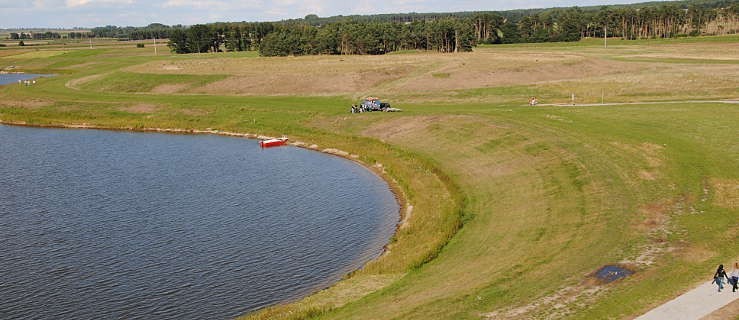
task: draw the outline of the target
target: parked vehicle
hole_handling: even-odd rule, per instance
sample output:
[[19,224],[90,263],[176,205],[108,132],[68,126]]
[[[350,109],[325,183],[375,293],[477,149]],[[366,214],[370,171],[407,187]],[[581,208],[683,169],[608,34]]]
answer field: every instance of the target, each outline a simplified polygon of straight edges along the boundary
[[375,111],[392,112],[398,112],[402,110],[396,108],[392,108],[390,104],[381,101],[375,97],[367,97],[361,101],[359,105],[352,105],[350,112],[353,113],[371,112]]

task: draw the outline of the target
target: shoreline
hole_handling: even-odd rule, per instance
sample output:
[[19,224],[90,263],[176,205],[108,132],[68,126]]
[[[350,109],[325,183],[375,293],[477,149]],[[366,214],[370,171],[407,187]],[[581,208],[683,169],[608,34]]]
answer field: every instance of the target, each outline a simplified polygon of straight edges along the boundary
[[[398,204],[398,219],[393,232],[387,243],[382,246],[382,250],[379,254],[365,262],[358,268],[344,274],[340,280],[328,286],[319,288],[307,295],[281,302],[276,305],[298,301],[332,287],[353,277],[356,272],[361,270],[367,265],[381,258],[387,254],[398,231],[406,225],[414,207],[408,202],[406,194],[395,178],[388,174],[380,162],[371,165],[359,159],[360,155],[351,153],[335,148],[328,148],[320,149],[318,145],[299,141],[291,141],[287,145],[343,158],[358,164],[384,181]],[[276,137],[248,133],[243,133],[206,128],[205,130],[195,129],[167,128],[145,128],[123,127],[112,127],[84,124],[32,124],[22,121],[9,121],[0,119],[0,125],[18,126],[22,127],[56,129],[82,129],[116,131],[124,131],[146,133],[155,133],[189,135],[216,135],[226,137],[239,137],[249,139],[272,139]],[[243,315],[263,310],[271,306],[266,306]]]

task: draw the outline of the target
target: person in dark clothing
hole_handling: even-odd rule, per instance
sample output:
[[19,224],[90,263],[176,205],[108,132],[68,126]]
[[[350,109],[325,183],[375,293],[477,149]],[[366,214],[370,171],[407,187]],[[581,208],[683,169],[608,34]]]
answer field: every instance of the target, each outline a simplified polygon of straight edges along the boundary
[[719,291],[720,293],[723,288],[723,281],[725,277],[728,281],[729,279],[724,268],[723,264],[720,264],[718,268],[714,275],[714,282],[717,284],[718,288],[718,293]]

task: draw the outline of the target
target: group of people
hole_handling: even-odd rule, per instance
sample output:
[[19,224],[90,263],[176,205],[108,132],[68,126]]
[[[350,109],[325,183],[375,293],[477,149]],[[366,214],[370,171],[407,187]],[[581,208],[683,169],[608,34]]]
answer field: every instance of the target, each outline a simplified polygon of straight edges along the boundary
[[535,96],[531,96],[533,97],[530,97],[529,101],[529,105],[531,106],[535,106],[539,103],[537,98]]
[[728,283],[732,285],[732,292],[736,292],[738,288],[739,282],[739,262],[735,262],[733,271],[728,275],[724,269],[723,263],[720,265],[714,275],[713,282],[717,284],[719,293],[724,288],[723,281],[725,277]]
[[352,105],[351,108],[350,112],[353,113],[359,113],[366,112],[370,111],[367,106],[363,105]]
[[18,80],[18,83],[22,85],[28,86],[36,84],[36,80]]

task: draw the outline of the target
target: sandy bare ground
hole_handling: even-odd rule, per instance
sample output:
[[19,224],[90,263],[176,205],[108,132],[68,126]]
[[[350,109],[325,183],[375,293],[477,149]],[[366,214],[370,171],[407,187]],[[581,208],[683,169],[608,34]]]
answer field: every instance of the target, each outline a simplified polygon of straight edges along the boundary
[[705,317],[701,318],[701,320],[716,320],[735,319],[739,319],[739,298],[731,303]]
[[11,107],[29,109],[37,109],[43,107],[49,106],[53,104],[53,102],[48,100],[38,99],[16,100],[0,99],[0,108],[5,107]]
[[[396,100],[415,103],[456,101],[461,99],[490,101],[497,99],[495,94],[466,96],[458,94],[466,90],[520,86],[535,86],[552,96],[543,102],[565,102],[571,93],[575,93],[581,102],[590,103],[600,101],[602,97],[607,101],[633,101],[634,97],[653,96],[657,100],[688,98],[695,96],[710,96],[727,98],[737,94],[736,84],[739,80],[739,64],[728,64],[659,62],[658,59],[685,58],[703,61],[735,60],[739,53],[739,44],[707,43],[700,46],[681,44],[658,46],[627,46],[606,50],[591,48],[579,50],[560,50],[543,47],[514,48],[502,46],[484,47],[469,53],[445,54],[426,52],[377,56],[347,56],[251,57],[220,57],[216,55],[207,58],[152,61],[122,69],[127,72],[163,74],[211,75],[216,74],[227,75],[225,79],[194,88],[177,88],[174,92],[238,95],[347,95],[356,97],[367,95],[394,96]],[[656,61],[639,62],[640,58],[652,58]],[[172,93],[173,89],[167,86],[162,93]]]
[[232,77],[191,90],[200,93],[223,94],[307,94],[316,95],[366,93],[370,91],[396,93],[409,92],[433,92],[443,90],[460,90],[485,87],[525,84],[558,80],[582,79],[596,75],[615,74],[639,70],[639,66],[633,63],[611,61],[574,54],[551,52],[500,52],[486,48],[478,52],[450,55],[433,53],[375,56],[323,56],[268,58],[227,58],[157,61],[127,68],[124,71],[146,73],[169,74],[226,74]]
[[187,84],[162,84],[152,88],[151,93],[167,94],[176,93],[184,90],[190,86]]
[[[629,105],[639,105],[666,104],[673,104],[696,103],[714,103],[735,104],[739,104],[739,100],[682,100],[670,101],[648,102],[634,102],[612,103],[590,103],[582,104],[577,103],[573,106],[608,106]],[[557,104],[539,104],[539,106],[572,106],[574,104],[559,103]]]
[[636,318],[638,320],[662,320],[666,319],[677,320],[689,320],[700,319],[707,316],[719,310],[735,301],[739,298],[739,292],[735,293],[731,292],[730,286],[726,286],[722,292],[717,292],[717,286],[709,282],[705,282],[692,290],[660,306],[641,316]]
[[649,53],[637,54],[631,57],[659,58],[688,59],[732,60],[739,60],[739,43],[718,43],[704,44],[697,46],[694,44],[685,43],[681,44],[665,45],[648,49]]
[[154,104],[138,103],[140,104],[136,104],[117,108],[119,109],[119,110],[131,113],[144,114],[152,113],[155,112],[160,109],[160,106]]

